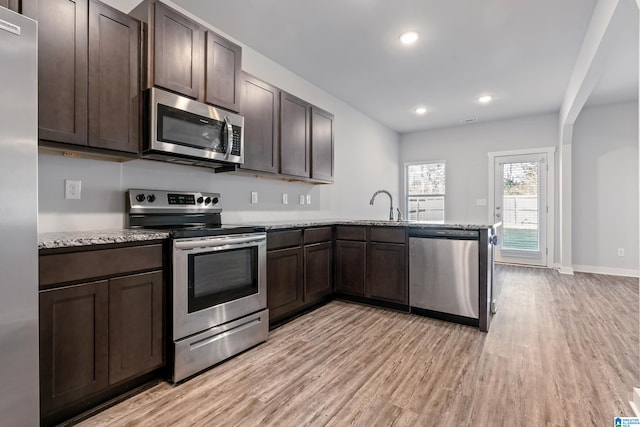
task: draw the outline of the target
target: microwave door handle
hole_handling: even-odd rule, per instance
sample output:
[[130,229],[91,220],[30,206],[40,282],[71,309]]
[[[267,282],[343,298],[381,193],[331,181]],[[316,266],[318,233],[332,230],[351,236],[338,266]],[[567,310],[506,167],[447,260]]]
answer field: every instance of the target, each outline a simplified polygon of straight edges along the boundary
[[227,137],[227,148],[225,154],[225,159],[228,160],[230,156],[233,146],[233,131],[232,126],[230,120],[228,116],[224,117],[225,126]]

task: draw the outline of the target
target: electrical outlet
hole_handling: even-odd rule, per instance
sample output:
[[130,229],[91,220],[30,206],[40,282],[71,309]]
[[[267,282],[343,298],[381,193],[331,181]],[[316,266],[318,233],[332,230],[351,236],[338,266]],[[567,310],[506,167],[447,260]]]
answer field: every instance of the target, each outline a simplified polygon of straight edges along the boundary
[[311,204],[311,196],[312,195],[308,194],[306,196],[306,204],[309,205]]
[[625,249],[623,248],[618,248],[617,251],[617,255],[620,257],[624,257],[625,255]]
[[81,199],[81,180],[65,180],[65,199],[72,199],[77,200]]
[[282,204],[288,204],[288,194],[286,193],[282,193]]
[[253,204],[257,204],[258,202],[258,193],[256,192],[251,192],[251,203]]
[[305,203],[305,195],[300,195],[299,198],[299,203],[300,205],[304,205]]

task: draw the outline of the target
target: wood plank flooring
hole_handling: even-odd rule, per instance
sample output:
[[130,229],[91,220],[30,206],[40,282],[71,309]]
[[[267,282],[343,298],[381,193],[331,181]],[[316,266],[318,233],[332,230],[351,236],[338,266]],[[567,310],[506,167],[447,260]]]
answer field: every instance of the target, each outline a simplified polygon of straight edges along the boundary
[[565,276],[551,270],[501,266],[497,268],[498,310],[487,335],[477,329],[408,314],[339,301],[335,301],[272,331],[269,341],[180,385],[159,384],[79,424],[83,426],[352,426],[611,426],[614,416],[633,416],[628,403],[634,386],[639,386],[638,279],[586,274]]

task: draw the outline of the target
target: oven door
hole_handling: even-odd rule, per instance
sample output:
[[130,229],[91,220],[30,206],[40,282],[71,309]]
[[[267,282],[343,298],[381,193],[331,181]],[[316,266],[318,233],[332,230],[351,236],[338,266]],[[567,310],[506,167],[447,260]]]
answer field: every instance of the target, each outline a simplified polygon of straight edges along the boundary
[[222,324],[266,308],[266,233],[252,233],[236,235],[183,239],[176,239],[173,243],[173,339],[177,340]]

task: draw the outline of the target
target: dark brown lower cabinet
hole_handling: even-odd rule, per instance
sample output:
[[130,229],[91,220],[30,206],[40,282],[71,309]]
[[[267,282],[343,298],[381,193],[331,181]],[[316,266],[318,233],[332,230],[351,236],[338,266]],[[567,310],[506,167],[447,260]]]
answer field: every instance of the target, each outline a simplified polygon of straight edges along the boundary
[[107,280],[40,292],[40,388],[41,412],[43,416],[49,414],[57,409],[101,390],[108,386],[108,315],[109,289]]
[[115,384],[132,377],[143,374],[161,366],[164,362],[163,323],[163,289],[162,272],[152,272],[118,278],[111,280],[109,286],[109,385]]
[[267,294],[270,322],[272,323],[281,319],[294,312],[303,305],[303,256],[302,247],[296,247],[269,251],[267,254],[267,285],[268,289]]
[[[41,424],[46,425],[57,424],[131,388],[165,364],[164,324],[165,312],[165,289],[162,269],[138,274],[121,275],[109,279],[43,290],[39,292],[40,328],[40,380]],[[58,255],[59,269],[66,270],[79,255],[75,253]],[[106,261],[117,251],[129,251],[131,247],[88,252],[103,254]],[[134,252],[122,252],[143,257],[149,250],[154,251],[154,245],[138,248],[133,248]],[[46,270],[48,263],[45,259],[41,264],[41,283],[54,273]],[[136,258],[138,266],[145,262],[141,258]]]
[[336,272],[336,292],[365,297],[366,273],[366,242],[337,240],[336,243],[336,258],[335,262]]
[[407,269],[407,261],[406,246],[403,244],[370,242],[368,246],[368,264],[367,268],[368,276],[368,297],[375,299],[393,302],[403,304],[408,304],[408,290],[406,273]]
[[304,273],[304,304],[316,303],[332,293],[332,265],[333,259],[332,246],[331,242],[323,242],[304,246],[304,253],[305,264]]

